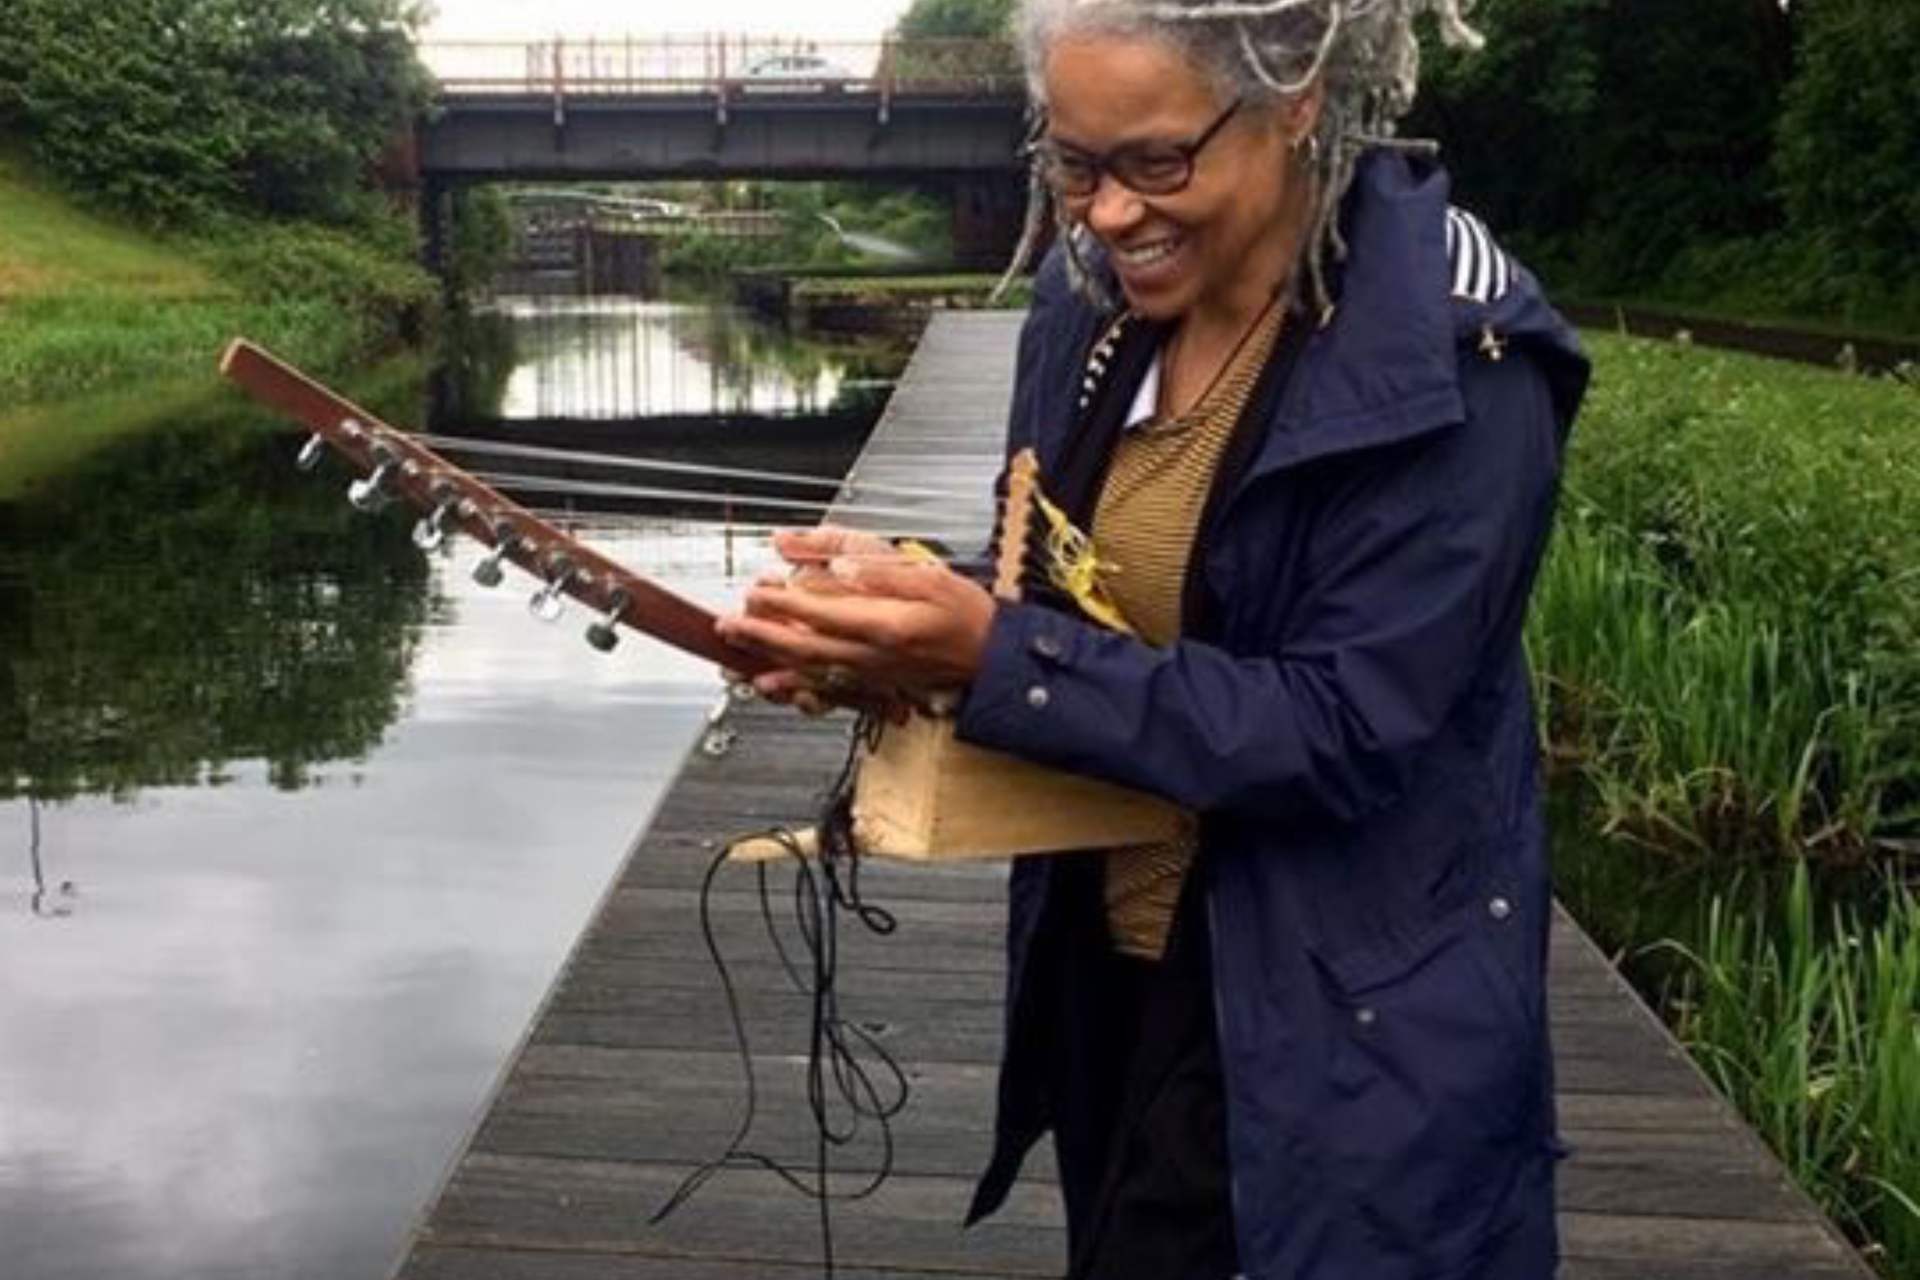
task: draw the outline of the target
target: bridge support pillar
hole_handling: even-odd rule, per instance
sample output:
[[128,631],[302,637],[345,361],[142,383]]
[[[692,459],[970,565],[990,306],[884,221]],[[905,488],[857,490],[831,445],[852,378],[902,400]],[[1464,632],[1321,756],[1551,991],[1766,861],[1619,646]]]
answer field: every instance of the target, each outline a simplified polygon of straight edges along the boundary
[[998,270],[1004,267],[1018,244],[1027,205],[1027,185],[1025,172],[980,174],[958,179],[953,184],[952,242],[956,263],[976,270]]

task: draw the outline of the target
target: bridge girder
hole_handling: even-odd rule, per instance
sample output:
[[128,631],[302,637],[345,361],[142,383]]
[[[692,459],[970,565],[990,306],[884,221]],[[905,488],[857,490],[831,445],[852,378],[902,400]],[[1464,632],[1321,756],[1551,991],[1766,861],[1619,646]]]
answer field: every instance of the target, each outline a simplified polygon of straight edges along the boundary
[[888,98],[877,93],[825,92],[813,94],[744,95],[723,100],[683,95],[645,97],[581,96],[558,102],[520,97],[453,97],[443,99],[435,116],[420,128],[421,175],[431,184],[510,180],[646,180],[742,177],[769,179],[873,178],[916,179],[1014,174],[1019,170],[1025,104],[1017,98],[940,97]]

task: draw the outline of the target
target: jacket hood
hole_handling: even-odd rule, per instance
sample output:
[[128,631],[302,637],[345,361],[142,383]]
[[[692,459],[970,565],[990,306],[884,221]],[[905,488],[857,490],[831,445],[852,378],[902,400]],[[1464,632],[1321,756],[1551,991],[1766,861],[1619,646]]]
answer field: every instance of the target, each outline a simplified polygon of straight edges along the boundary
[[1478,219],[1450,205],[1450,180],[1441,166],[1400,153],[1376,150],[1361,162],[1342,215],[1349,251],[1334,280],[1335,310],[1309,341],[1300,377],[1271,412],[1275,429],[1254,466],[1255,472],[1329,453],[1389,443],[1460,421],[1465,413],[1460,387],[1462,363],[1470,359],[1501,359],[1517,347],[1534,357],[1548,379],[1563,437],[1587,387],[1588,362],[1571,327],[1550,307],[1536,278],[1502,251]]
[[[1562,436],[1568,431],[1588,383],[1589,365],[1573,330],[1550,306],[1535,276],[1500,249],[1479,219],[1450,205],[1451,181],[1437,162],[1377,149],[1362,159],[1343,209],[1342,224],[1349,251],[1346,260],[1329,268],[1336,307],[1308,338],[1298,377],[1259,408],[1273,428],[1250,466],[1250,477],[1329,454],[1390,443],[1461,421],[1465,411],[1460,388],[1461,364],[1467,358],[1498,359],[1519,348],[1535,358],[1549,382]],[[1037,281],[1038,305],[1066,290],[1064,264],[1049,260]],[[1083,303],[1074,324],[1081,342],[1062,345],[1083,351],[1103,320]],[[1117,297],[1119,288],[1103,258],[1090,264]],[[1080,379],[1062,369],[1069,386]],[[1315,324],[1304,312],[1295,323]]]

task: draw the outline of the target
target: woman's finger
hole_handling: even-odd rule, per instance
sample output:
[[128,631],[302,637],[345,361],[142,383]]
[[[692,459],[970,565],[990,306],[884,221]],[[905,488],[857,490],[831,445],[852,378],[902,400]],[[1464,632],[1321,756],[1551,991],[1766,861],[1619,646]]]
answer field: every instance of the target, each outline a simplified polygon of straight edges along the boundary
[[779,666],[797,670],[820,669],[830,666],[844,666],[858,673],[880,672],[887,668],[887,655],[874,646],[796,626],[774,619],[749,615],[736,615],[719,622],[720,634],[729,642],[763,655]]
[[838,638],[877,647],[887,647],[900,641],[901,610],[922,607],[907,601],[852,592],[836,594],[789,589],[750,592],[745,603],[745,616],[793,624]]
[[823,525],[810,529],[792,529],[775,532],[773,543],[776,551],[791,563],[816,563],[828,561],[837,556],[867,556],[891,552],[893,548],[888,541],[876,535],[833,525]]
[[867,595],[888,596],[911,600],[934,601],[940,599],[956,575],[939,563],[900,556],[862,560],[841,557],[828,566],[835,579]]

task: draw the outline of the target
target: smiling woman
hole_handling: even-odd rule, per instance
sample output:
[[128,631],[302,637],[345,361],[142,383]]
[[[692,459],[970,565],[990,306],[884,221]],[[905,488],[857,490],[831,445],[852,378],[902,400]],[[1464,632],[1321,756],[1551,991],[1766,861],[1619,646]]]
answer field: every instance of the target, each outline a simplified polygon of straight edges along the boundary
[[[998,1209],[1032,1143],[1053,1132],[1075,1279],[1540,1280],[1555,1270],[1555,1128],[1543,992],[1549,902],[1534,730],[1519,629],[1550,522],[1564,441],[1585,389],[1587,366],[1570,331],[1478,219],[1454,207],[1430,146],[1393,135],[1418,83],[1414,19],[1431,12],[1450,41],[1473,44],[1456,0],[1024,0],[1021,28],[1038,121],[1031,246],[1049,213],[1061,228],[1021,339],[1009,449],[1035,449],[1054,501],[1092,540],[1101,589],[1127,623],[1115,630],[1064,601],[999,602],[955,571],[889,560],[883,544],[830,530],[783,539],[797,579],[761,585],[720,629],[781,668],[757,681],[775,699],[856,702],[954,690],[962,741],[1165,797],[1189,817],[1174,840],[1017,861],[1011,879],[1008,1024],[994,1156],[976,1192],[974,1219]],[[813,590],[825,558],[839,582]]]

